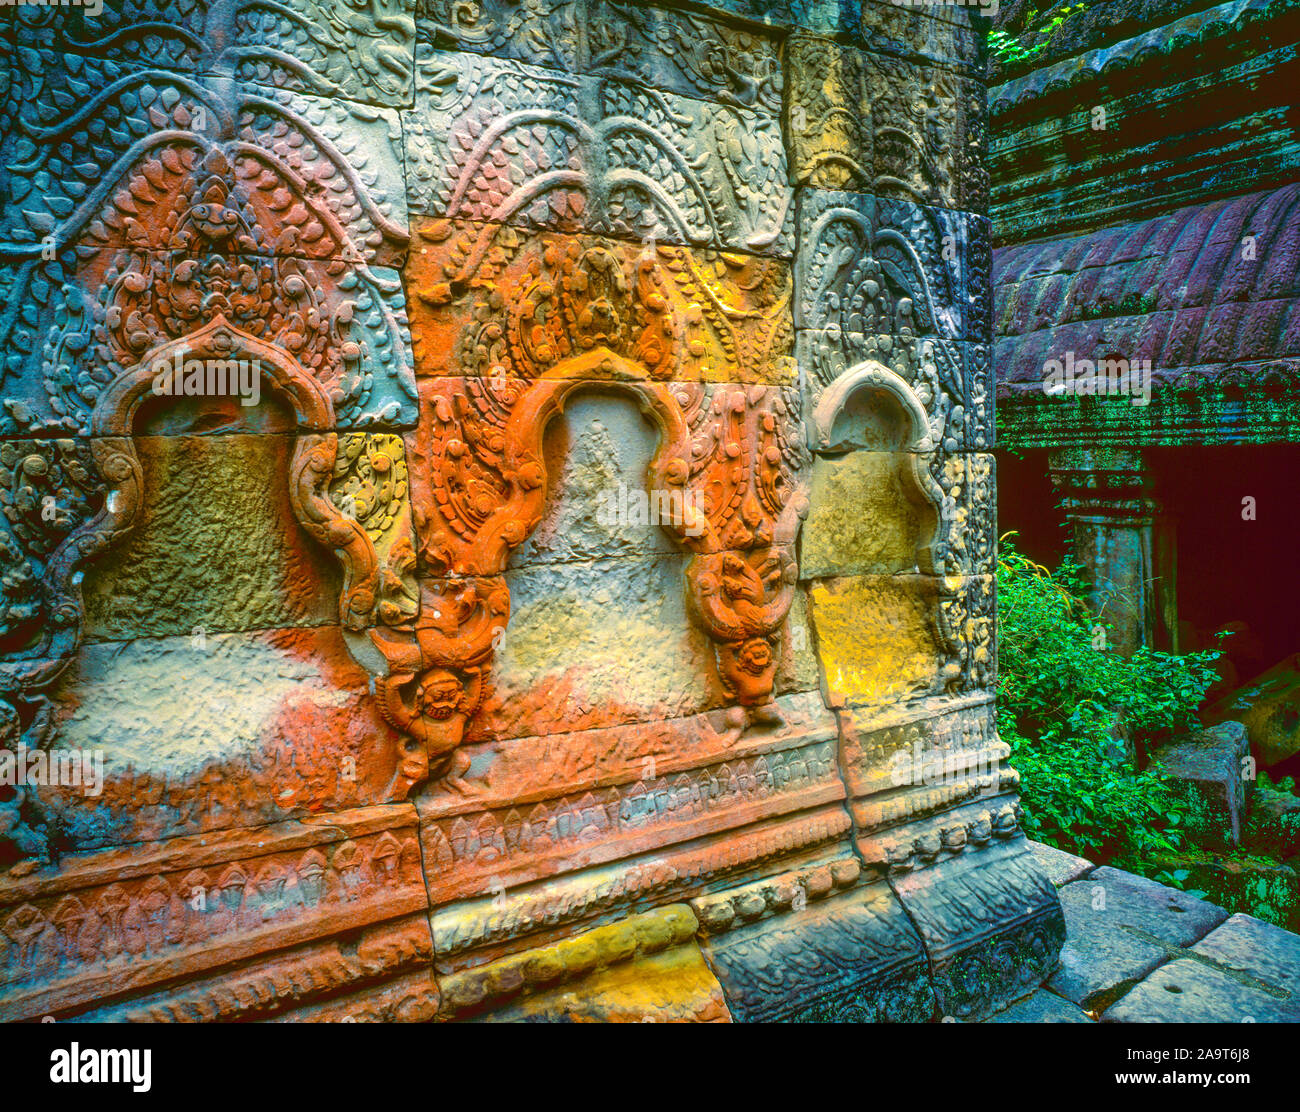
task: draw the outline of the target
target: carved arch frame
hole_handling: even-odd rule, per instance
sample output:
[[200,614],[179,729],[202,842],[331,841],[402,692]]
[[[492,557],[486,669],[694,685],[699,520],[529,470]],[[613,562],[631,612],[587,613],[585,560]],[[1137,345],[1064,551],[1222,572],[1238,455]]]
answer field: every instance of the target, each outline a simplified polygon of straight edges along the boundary
[[135,446],[134,420],[141,405],[153,392],[155,363],[180,359],[253,359],[270,385],[290,400],[298,429],[290,468],[289,498],[297,520],[315,540],[335,551],[344,568],[344,584],[339,605],[342,625],[355,631],[369,625],[379,583],[379,567],[374,545],[360,523],[339,511],[330,500],[327,489],[337,455],[338,441],[331,398],[321,385],[288,351],[243,332],[219,316],[192,334],[154,347],[141,361],[119,375],[101,395],[91,418],[91,451],[105,483],[105,502],[98,514],[67,537],[50,559],[51,581],[62,604],[58,611],[56,643],[60,656],[70,657],[80,642],[84,612],[79,568],[120,541],[135,528],[145,495],[142,467]]
[[906,455],[909,463],[901,469],[912,487],[915,499],[931,506],[936,513],[936,529],[931,539],[917,550],[918,570],[927,575],[943,575],[943,558],[947,550],[952,519],[945,496],[926,463],[927,454],[936,450],[926,411],[920,399],[904,378],[877,360],[865,360],[837,377],[823,392],[811,415],[810,429],[814,451],[824,451],[830,444],[835,419],[857,392],[868,389],[882,391],[898,405],[908,422],[908,439],[894,450]]

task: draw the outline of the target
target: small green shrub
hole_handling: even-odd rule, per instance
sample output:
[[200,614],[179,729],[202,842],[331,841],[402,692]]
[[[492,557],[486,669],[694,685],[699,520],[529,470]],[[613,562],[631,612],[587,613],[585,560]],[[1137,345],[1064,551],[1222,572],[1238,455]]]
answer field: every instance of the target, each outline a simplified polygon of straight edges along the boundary
[[1182,827],[1190,817],[1187,796],[1157,768],[1138,770],[1117,738],[1118,725],[1139,742],[1162,740],[1192,726],[1196,710],[1215,677],[1211,666],[1219,653],[1206,651],[1179,656],[1143,648],[1128,658],[1099,645],[1096,626],[1084,598],[1081,574],[1069,561],[1055,575],[1018,552],[1007,536],[1002,539],[997,572],[1000,634],[998,729],[1012,750],[1011,763],[1020,772],[1026,831],[1035,839],[1098,861],[1109,861],[1138,872],[1150,854],[1175,852],[1183,847]]

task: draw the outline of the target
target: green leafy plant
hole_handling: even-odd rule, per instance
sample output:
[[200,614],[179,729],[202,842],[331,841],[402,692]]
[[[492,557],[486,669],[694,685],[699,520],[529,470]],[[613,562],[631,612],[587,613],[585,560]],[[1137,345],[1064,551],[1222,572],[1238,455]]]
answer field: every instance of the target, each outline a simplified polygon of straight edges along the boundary
[[1050,9],[1043,12],[1031,10],[1025,22],[1024,31],[1018,35],[996,29],[989,31],[989,47],[993,59],[1002,66],[1010,66],[1034,59],[1046,48],[1054,31],[1069,18],[1085,9],[1086,3],[1078,3]]
[[1141,648],[1129,658],[1103,646],[1086,600],[1080,570],[1069,561],[1055,574],[1016,551],[1009,534],[1001,540],[998,567],[1000,642],[998,729],[1012,750],[1011,762],[1020,774],[1026,829],[1030,836],[1068,851],[1142,872],[1142,863],[1150,854],[1176,852],[1184,845],[1183,827],[1190,816],[1187,796],[1156,767],[1138,769],[1132,758],[1128,739],[1147,743],[1190,728],[1197,708],[1213,680],[1214,650],[1180,656]]

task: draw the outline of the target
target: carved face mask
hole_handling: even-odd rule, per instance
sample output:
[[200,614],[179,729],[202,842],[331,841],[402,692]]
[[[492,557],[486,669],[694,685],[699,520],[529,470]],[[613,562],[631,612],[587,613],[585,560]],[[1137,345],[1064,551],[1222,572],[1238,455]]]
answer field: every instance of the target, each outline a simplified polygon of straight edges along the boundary
[[418,704],[420,712],[425,717],[440,721],[447,719],[457,710],[462,692],[460,681],[447,671],[431,672],[421,684],[418,693]]

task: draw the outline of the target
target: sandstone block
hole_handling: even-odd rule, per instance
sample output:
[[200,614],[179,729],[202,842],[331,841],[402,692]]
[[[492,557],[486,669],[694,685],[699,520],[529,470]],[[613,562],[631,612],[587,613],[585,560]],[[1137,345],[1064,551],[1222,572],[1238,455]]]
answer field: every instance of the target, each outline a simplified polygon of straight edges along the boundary
[[[927,335],[984,343],[990,339],[990,302],[987,287],[992,264],[989,223],[984,217],[914,203],[908,200],[825,189],[801,190],[798,203],[798,224],[801,244],[796,275],[795,327],[813,330],[837,323],[862,334]],[[854,315],[845,322],[845,307]]]
[[[0,1017],[9,1020],[90,1013],[94,1018],[121,1020],[235,1019],[261,1016],[307,997],[431,963],[432,954],[412,808],[404,806],[334,812],[326,823],[313,819],[81,854],[22,876],[0,878],[0,903],[6,910],[0,937]],[[250,966],[209,979],[214,970],[252,959]],[[348,954],[331,935],[356,932]],[[147,994],[119,1003],[114,998],[142,990]],[[188,977],[190,985],[170,983]]]
[[[962,1020],[986,1018],[1037,985],[1056,967],[1057,954],[1066,935],[1066,925],[1055,891],[1034,866],[1023,839],[1012,825],[994,829],[992,838],[980,831],[984,846],[969,836],[973,826],[962,829],[960,844],[950,837],[936,844],[935,863],[891,877],[890,883],[917,929],[931,964],[933,984],[940,1013]],[[984,925],[992,915],[998,917],[999,933],[990,940]],[[1014,916],[1001,912],[1004,901],[1016,907]],[[921,861],[930,850],[920,838]]]
[[154,3],[147,7],[148,36],[140,34],[141,8],[118,0],[107,0],[95,10],[83,6],[71,9],[56,20],[29,18],[16,22],[19,44],[71,54],[101,55],[124,67],[173,70],[186,74],[219,72],[229,67],[237,81],[277,89],[330,94],[384,106],[399,107],[410,102],[415,41],[414,0],[385,0],[350,12],[347,19],[334,18],[328,0],[292,0],[276,7],[240,0],[235,6],[233,36],[225,36],[215,6]]
[[[595,236],[525,232],[509,226],[436,221],[418,227],[407,273],[417,365],[421,375],[479,377],[506,390],[513,380],[532,380],[540,376],[599,379],[590,355],[604,348],[642,368],[653,381],[754,383],[788,386],[797,381],[788,313],[789,267],[778,260],[662,245],[651,248]],[[524,328],[530,343],[504,347],[493,337]]]
[[934,1015],[934,1001],[919,940],[895,896],[881,882],[809,902],[803,910],[757,919],[748,925],[738,916],[734,930],[709,935],[703,944],[723,987],[733,1018],[744,1023],[780,1020],[881,1022],[924,1022]]
[[1158,969],[1107,1012],[1104,1017],[1107,1022],[1195,1022],[1200,1023],[1297,1022],[1300,1018],[1300,941],[1295,934],[1244,915],[1234,915],[1179,958]]
[[1239,845],[1246,808],[1248,784],[1254,784],[1245,778],[1245,763],[1250,751],[1246,729],[1243,723],[1228,721],[1176,741],[1158,751],[1156,757],[1173,779],[1185,782],[1195,800],[1208,811],[1209,821],[1201,833],[1209,846],[1223,848]]
[[417,757],[384,721],[369,690],[370,676],[353,660],[336,625],[315,628],[146,639],[86,645],[49,694],[52,705],[46,745],[54,752],[97,754],[102,761],[101,792],[91,796],[82,784],[42,787],[38,811],[59,823],[69,844],[85,848],[156,839],[272,822],[318,811],[370,805],[400,799],[422,775]]
[[[496,222],[575,233],[585,231],[634,239],[787,256],[792,252],[793,205],[780,124],[775,110],[761,106],[721,105],[595,78],[559,76],[552,71],[470,54],[438,54],[422,63],[413,110],[404,115],[411,202],[423,214],[482,222]],[[653,189],[637,183],[652,178]]]
[[1029,996],[1013,1004],[1009,1008],[990,1017],[987,1022],[996,1023],[1085,1023],[1092,1022],[1085,1012],[1074,1004],[1046,989],[1039,989]]
[[823,696],[831,706],[881,705],[932,692],[938,678],[937,649],[932,619],[937,596],[937,584],[920,576],[865,576],[816,582],[810,590],[812,615],[822,676]]
[[[797,34],[787,39],[784,56],[787,86],[790,92],[791,175],[795,182],[826,189],[882,194],[898,191],[931,205],[980,213],[987,207],[988,177],[983,162],[986,139],[986,111],[983,84],[938,66],[867,53],[833,41]],[[927,105],[924,122],[918,125],[914,105]],[[900,142],[895,132],[908,136]]]
[[1083,858],[1042,843],[1031,841],[1028,844],[1036,865],[1057,889],[1083,877],[1094,869],[1095,865]]
[[1102,1012],[1181,950],[1192,946],[1228,917],[1224,910],[1171,888],[1107,867],[1102,867],[1058,890],[1066,918],[1067,938],[1060,956],[1060,970],[1048,981],[1048,987],[1092,1013]]

